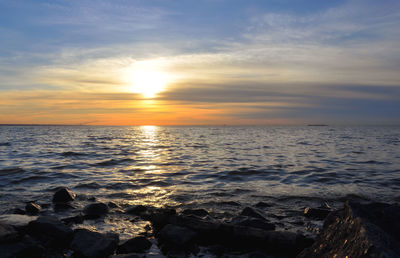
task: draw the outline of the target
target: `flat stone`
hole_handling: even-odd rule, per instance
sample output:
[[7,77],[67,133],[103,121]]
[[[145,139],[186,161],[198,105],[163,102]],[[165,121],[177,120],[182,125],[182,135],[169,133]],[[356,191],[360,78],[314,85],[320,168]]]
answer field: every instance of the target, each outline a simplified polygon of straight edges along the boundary
[[55,203],[64,203],[69,202],[74,200],[76,196],[76,194],[75,194],[67,188],[60,188],[53,196],[53,200],[51,200]]
[[140,215],[142,213],[147,211],[149,209],[146,206],[142,205],[134,205],[136,206],[129,207],[126,211],[126,213],[134,215]]
[[0,223],[1,223],[7,224],[15,227],[23,227],[27,226],[29,222],[36,220],[38,218],[35,216],[31,216],[15,214],[3,214],[5,215],[0,215]]
[[85,229],[76,229],[70,247],[74,252],[74,256],[89,258],[107,257],[113,254],[118,244],[119,238],[117,234],[103,234]]
[[275,230],[275,226],[274,224],[269,222],[265,219],[256,218],[252,217],[246,217],[240,216],[235,218],[234,218],[231,223],[233,223],[236,225],[242,226],[249,227],[257,228],[265,230]]
[[140,236],[131,239],[122,244],[123,245],[118,246],[117,251],[118,254],[137,253],[141,253],[144,252],[149,249],[152,245],[152,243],[145,237]]

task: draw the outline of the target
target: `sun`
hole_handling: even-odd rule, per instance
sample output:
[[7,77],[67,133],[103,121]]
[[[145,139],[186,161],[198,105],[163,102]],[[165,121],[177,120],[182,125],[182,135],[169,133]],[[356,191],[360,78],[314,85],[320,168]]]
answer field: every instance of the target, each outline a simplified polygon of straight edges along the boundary
[[142,94],[146,98],[153,98],[160,92],[164,91],[170,80],[169,75],[161,69],[161,68],[157,63],[151,62],[140,62],[142,63],[137,63],[129,69],[127,79],[128,86],[130,92]]

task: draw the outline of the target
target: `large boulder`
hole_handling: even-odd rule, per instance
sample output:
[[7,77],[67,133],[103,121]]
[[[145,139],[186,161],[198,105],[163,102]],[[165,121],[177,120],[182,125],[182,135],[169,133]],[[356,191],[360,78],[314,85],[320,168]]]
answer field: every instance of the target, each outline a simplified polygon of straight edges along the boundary
[[76,195],[67,188],[62,188],[57,191],[56,192],[53,196],[53,197],[52,201],[55,203],[66,203],[74,200],[76,196]]
[[84,209],[84,211],[83,211],[87,218],[98,218],[105,215],[109,212],[109,209],[107,205],[103,203],[99,202],[97,203],[95,203],[87,205]]
[[331,213],[325,220],[323,230],[317,240],[311,247],[304,250],[298,257],[302,258],[331,257],[400,257],[400,206],[381,203],[377,203],[363,204],[351,202],[347,202],[342,209]]
[[319,220],[323,220],[328,216],[331,211],[330,209],[326,208],[316,208],[306,207],[304,210],[304,216],[311,219]]
[[269,222],[265,219],[256,218],[252,217],[239,216],[235,218],[230,222],[236,225],[241,226],[257,228],[265,230],[275,230],[275,226],[274,224]]
[[74,252],[74,256],[78,257],[91,258],[104,258],[112,255],[117,247],[119,240],[118,234],[103,234],[85,229],[76,229],[70,247]]
[[55,245],[59,246],[63,246],[68,245],[69,241],[70,241],[72,236],[73,230],[71,229],[55,217],[51,216],[42,216],[37,219],[38,220],[32,221],[28,225],[28,233],[33,236],[43,241],[50,242]]
[[187,215],[193,215],[199,217],[205,217],[209,215],[208,211],[207,211],[203,209],[186,209],[182,211],[182,214]]
[[141,253],[147,251],[152,245],[152,243],[145,237],[141,236],[130,239],[121,245],[118,246],[117,251],[118,254],[137,253]]

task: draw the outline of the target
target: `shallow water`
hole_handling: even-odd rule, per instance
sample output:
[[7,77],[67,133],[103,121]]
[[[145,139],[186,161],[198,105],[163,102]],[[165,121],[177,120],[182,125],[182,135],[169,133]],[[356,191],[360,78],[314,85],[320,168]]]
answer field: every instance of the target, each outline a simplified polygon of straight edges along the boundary
[[202,207],[221,217],[236,212],[245,206],[254,205],[261,201],[267,203],[264,209],[266,216],[278,218],[284,228],[291,228],[279,218],[299,213],[306,205],[318,205],[326,202],[334,207],[341,205],[341,201],[347,197],[392,202],[400,200],[400,127],[205,127],[151,127],[49,126],[0,126],[0,213],[4,213],[15,207],[23,207],[25,202],[35,200],[40,203],[50,203],[53,190],[60,186],[66,186],[78,194],[83,206],[87,198],[93,196],[102,201],[114,201],[123,207],[132,204],[143,204],[155,206]]

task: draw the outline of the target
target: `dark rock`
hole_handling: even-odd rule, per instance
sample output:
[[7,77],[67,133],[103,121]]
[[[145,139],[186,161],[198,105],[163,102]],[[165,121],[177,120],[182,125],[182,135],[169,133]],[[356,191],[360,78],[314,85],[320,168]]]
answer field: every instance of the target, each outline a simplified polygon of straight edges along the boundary
[[53,196],[53,202],[56,203],[66,203],[74,200],[76,196],[76,195],[67,188],[60,188]]
[[304,258],[331,257],[400,257],[400,206],[378,203],[363,204],[352,202],[347,202],[343,209],[332,212],[325,220],[323,230],[316,241],[311,247],[304,250],[298,257]]
[[52,245],[63,246],[68,244],[71,238],[73,231],[59,220],[55,217],[49,216],[40,216],[36,221],[31,221],[28,225],[28,233],[33,236],[43,241],[50,241]]
[[12,214],[26,215],[24,214],[26,214],[25,210],[18,208],[14,208],[16,209],[12,210]]
[[75,209],[75,207],[69,203],[54,203],[54,211],[59,212],[59,211],[63,211],[71,209]]
[[110,201],[111,202],[107,202],[109,203],[107,204],[109,208],[120,208],[119,205],[114,202]]
[[312,219],[321,220],[325,219],[331,211],[331,210],[323,208],[312,208],[306,207],[304,211],[304,216]]
[[79,224],[83,223],[84,219],[85,221],[85,216],[79,215],[77,215],[77,216],[65,218],[61,219],[62,222],[66,224]]
[[95,202],[96,201],[96,197],[92,197],[88,198],[88,201]]
[[140,236],[131,239],[127,241],[121,245],[118,246],[117,250],[117,254],[139,253],[145,252],[147,250],[152,246],[152,243],[145,237]]
[[235,207],[241,206],[240,203],[233,201],[224,201],[226,202],[221,202],[222,205],[233,206],[237,206]]
[[185,209],[182,213],[182,214],[187,215],[192,215],[200,217],[204,217],[209,215],[208,211],[207,211],[203,209]]
[[272,204],[267,203],[263,202],[259,202],[254,206],[257,208],[265,208],[272,207]]
[[18,234],[16,230],[11,226],[6,224],[0,223],[0,243],[15,240],[18,236]]
[[16,258],[14,257],[20,258],[29,257],[31,258],[42,257],[44,250],[44,248],[36,241],[30,237],[29,236],[25,236],[18,242],[13,242],[1,243],[0,246],[0,257],[3,258]]
[[31,202],[27,204],[26,203],[25,209],[27,214],[37,215],[36,214],[41,210],[41,206],[35,203]]
[[224,245],[235,250],[262,250],[275,255],[284,256],[294,256],[301,252],[305,248],[311,245],[313,241],[307,238],[302,235],[286,231],[268,231],[256,228],[225,224],[221,226],[221,240]]
[[87,218],[98,218],[102,216],[107,214],[109,210],[108,206],[106,204],[102,203],[98,202],[100,203],[95,203],[87,205],[84,209],[84,211],[83,211]]
[[157,209],[154,209],[143,214],[142,212],[141,216],[142,218],[151,221],[152,224],[156,230],[158,230],[162,228],[166,225],[170,223],[171,218],[175,217],[176,213],[176,210],[167,208],[161,208]]
[[148,210],[148,208],[146,206],[142,205],[136,205],[132,207],[129,207],[126,211],[126,213],[134,215],[140,215]]
[[158,235],[158,239],[161,244],[166,244],[173,247],[173,248],[180,249],[189,249],[196,235],[196,233],[191,230],[187,228],[175,225],[169,224],[162,228]]
[[93,258],[98,258],[107,257],[112,254],[113,254],[118,244],[119,238],[117,234],[103,234],[85,229],[76,229],[70,247],[74,252],[74,256],[78,257]]
[[257,211],[249,207],[245,207],[247,208],[244,208],[242,212],[239,214],[242,216],[252,217],[255,218],[264,219],[266,218]]
[[246,217],[240,216],[235,218],[230,222],[236,225],[257,228],[265,230],[275,230],[275,226],[273,223],[269,223],[267,220],[263,219],[256,218],[250,217]]

